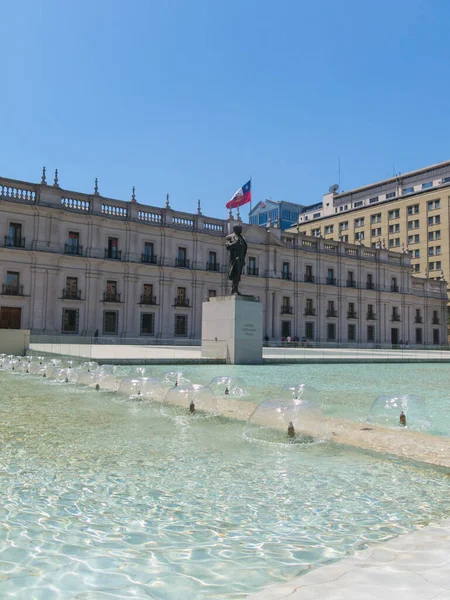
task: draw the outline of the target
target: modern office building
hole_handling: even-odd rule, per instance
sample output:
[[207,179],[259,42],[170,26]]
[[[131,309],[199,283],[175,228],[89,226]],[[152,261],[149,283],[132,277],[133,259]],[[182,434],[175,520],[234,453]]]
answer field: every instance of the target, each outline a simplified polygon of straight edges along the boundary
[[330,240],[336,240],[363,245],[370,248],[385,248],[398,251],[408,251],[411,256],[412,268],[413,272],[433,279],[449,278],[450,273],[449,201],[450,197],[450,161],[442,163],[384,180],[377,183],[340,193],[334,185],[323,197],[322,203],[307,208],[299,217],[298,226],[290,230]]
[[304,207],[301,205],[284,201],[275,201],[267,199],[258,203],[249,213],[249,223],[253,225],[268,226],[284,230],[297,223],[300,215]]
[[[130,202],[101,197],[96,186],[93,195],[61,189],[57,180],[53,186],[0,178],[0,327],[30,329],[35,334],[90,336],[99,328],[100,338],[139,338],[147,343],[176,338],[200,339],[202,304],[208,297],[231,292],[227,277],[228,259],[223,238],[237,221],[205,217],[199,208],[195,214],[172,210],[167,199],[165,208],[138,204],[133,196]],[[372,346],[388,346],[408,341],[412,345],[446,345],[446,283],[411,276],[411,255],[383,249],[371,248],[253,225],[244,225],[244,234],[248,242],[246,272],[240,285],[243,293],[260,296],[264,312],[264,334],[273,340],[294,335],[314,342]]]

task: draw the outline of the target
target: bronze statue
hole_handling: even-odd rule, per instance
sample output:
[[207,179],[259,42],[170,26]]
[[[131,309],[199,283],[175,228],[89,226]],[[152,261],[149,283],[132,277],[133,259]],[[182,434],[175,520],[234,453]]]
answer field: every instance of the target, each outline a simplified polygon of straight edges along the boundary
[[228,279],[232,281],[232,289],[231,293],[241,295],[238,289],[242,273],[244,269],[247,250],[247,243],[241,234],[242,234],[242,227],[236,224],[233,228],[233,233],[227,236],[226,237],[226,249],[230,252],[230,257]]

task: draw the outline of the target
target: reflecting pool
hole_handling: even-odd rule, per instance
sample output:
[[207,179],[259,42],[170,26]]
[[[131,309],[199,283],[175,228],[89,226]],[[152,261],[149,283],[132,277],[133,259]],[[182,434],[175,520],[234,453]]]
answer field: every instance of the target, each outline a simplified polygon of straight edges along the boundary
[[[314,441],[297,443],[278,430],[266,437],[248,435],[247,423],[197,413],[191,416],[186,408],[134,395],[135,386],[130,383],[131,399],[108,389],[96,391],[92,386],[63,382],[58,365],[54,380],[22,372],[0,372],[0,438],[2,450],[0,464],[0,597],[44,599],[155,598],[160,600],[239,598],[268,585],[288,580],[327,561],[338,559],[370,543],[387,539],[450,514],[448,472]],[[262,400],[286,384],[302,381],[320,391],[321,410],[331,413],[352,412],[342,399],[352,402],[363,383],[372,387],[369,365],[356,365],[351,386],[348,375],[316,365],[305,367],[250,368],[240,367],[171,369],[183,372],[180,386],[207,384],[216,376],[242,377],[248,387],[241,402]],[[130,373],[130,367],[121,367],[113,372],[130,380],[146,378],[145,385],[153,391],[170,368],[158,367]],[[356,403],[352,414],[361,419],[385,388],[379,382],[376,393]],[[395,365],[394,392],[407,384],[398,377],[399,365]],[[178,383],[177,376],[166,385]],[[424,395],[415,385],[413,392]],[[431,412],[437,410],[431,399]]]

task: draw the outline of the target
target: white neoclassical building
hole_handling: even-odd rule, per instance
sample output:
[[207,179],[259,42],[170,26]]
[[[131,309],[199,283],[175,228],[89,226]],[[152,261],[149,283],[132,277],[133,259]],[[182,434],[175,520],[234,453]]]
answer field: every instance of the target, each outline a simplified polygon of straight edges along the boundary
[[[228,257],[223,239],[236,221],[205,217],[200,210],[193,214],[171,210],[167,199],[164,209],[137,203],[133,197],[129,203],[102,197],[96,189],[91,195],[61,189],[59,185],[35,184],[0,177],[0,328],[29,328],[35,334],[92,336],[98,328],[100,336],[138,338],[148,343],[175,338],[200,339],[202,302],[210,296],[229,293],[230,287],[227,278]],[[328,342],[384,346],[408,341],[412,345],[447,345],[447,301],[446,282],[411,277],[410,255],[244,224],[244,234],[249,244],[246,272],[241,283],[242,292],[260,297],[264,310],[264,333],[271,341],[294,335],[320,344]]]

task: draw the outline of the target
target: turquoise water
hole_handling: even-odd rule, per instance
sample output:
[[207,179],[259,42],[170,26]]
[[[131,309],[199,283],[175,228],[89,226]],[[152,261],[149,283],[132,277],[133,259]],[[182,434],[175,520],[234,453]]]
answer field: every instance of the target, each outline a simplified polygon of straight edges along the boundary
[[[449,473],[321,443],[291,445],[281,433],[270,443],[249,438],[244,422],[188,414],[183,410],[148,401],[136,401],[113,394],[65,384],[53,384],[37,376],[0,372],[0,494],[0,597],[25,599],[106,598],[207,599],[240,598],[265,586],[290,579],[317,565],[346,556],[370,542],[379,542],[450,514]],[[318,366],[261,368],[235,367],[185,369],[186,377],[203,384],[216,375],[233,373],[251,381],[251,399],[267,395],[288,381],[305,381],[321,389],[323,408],[330,414],[363,416],[370,401],[362,398],[364,386],[376,395],[387,389],[376,384],[380,376],[397,390],[403,385],[398,364],[392,370],[378,366]],[[435,366],[426,364],[426,374],[419,374],[415,364],[407,378],[412,384],[424,386],[436,378]],[[432,392],[433,402],[445,404],[438,392]],[[168,371],[167,367],[156,368],[155,373]],[[356,402],[353,410],[345,402]]]

